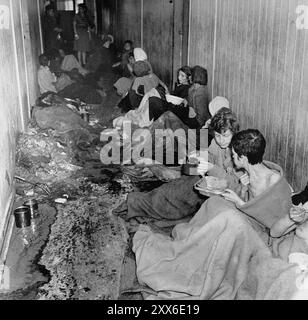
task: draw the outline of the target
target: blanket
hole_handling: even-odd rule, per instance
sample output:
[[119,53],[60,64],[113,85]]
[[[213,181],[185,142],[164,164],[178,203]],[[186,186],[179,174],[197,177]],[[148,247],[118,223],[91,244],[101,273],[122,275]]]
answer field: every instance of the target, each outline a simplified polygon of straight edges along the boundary
[[159,188],[148,193],[136,192],[129,194],[127,200],[128,212],[124,219],[128,220],[134,217],[149,217],[156,220],[165,221],[167,220],[172,221],[174,226],[177,221],[187,217],[191,217],[198,211],[205,199],[199,196],[199,194],[194,190],[193,186],[199,179],[199,177],[191,176],[186,176],[163,185]]
[[189,223],[180,224],[175,227],[171,237],[153,233],[147,226],[141,226],[133,238],[133,250],[136,256],[137,270],[137,276],[141,285],[146,285],[156,291],[158,295],[149,295],[146,299],[218,299],[222,300],[245,299],[289,299],[296,291],[295,281],[296,277],[296,267],[288,264],[282,260],[272,258],[271,252],[253,228],[246,216],[236,209],[234,205],[218,197],[213,197],[206,201],[196,215]]
[[268,230],[278,221],[289,213],[291,197],[289,185],[284,178],[282,170],[279,166],[269,162],[264,162],[268,167],[281,173],[281,178],[265,192],[257,197],[246,202],[244,206],[237,208],[234,204],[219,197],[213,197],[207,200],[190,222],[177,225],[174,229],[171,237],[153,233],[150,229],[143,227],[136,233],[133,242],[133,249],[136,255],[137,267],[137,275],[141,284],[145,284],[159,293],[157,298],[188,299],[288,299],[295,293],[296,268],[283,260],[273,258],[271,248],[267,245],[271,243]]
[[[127,207],[128,209],[127,220],[134,217],[149,217],[158,220],[167,221],[165,220],[173,221],[173,225],[177,225],[177,220],[193,216],[197,212],[201,205],[207,198],[202,196],[194,190],[194,186],[200,178],[199,176],[195,177],[196,176],[190,177],[184,176],[179,179],[164,185],[148,193],[129,193],[127,200]],[[230,182],[229,186],[234,190],[238,190],[240,185],[239,179],[234,173],[231,157],[228,162],[222,160],[225,153],[230,152],[219,148],[215,141],[213,141],[208,152],[210,158],[216,169],[212,169],[211,175],[226,178]],[[167,115],[164,115],[164,122],[174,130],[178,129],[178,121],[168,121]],[[169,116],[172,120],[177,117],[169,113]]]
[[269,235],[273,226],[281,219],[289,215],[290,209],[292,205],[291,193],[291,189],[288,183],[284,177],[282,168],[274,163],[268,161],[264,161],[263,164],[267,166],[269,169],[274,170],[280,173],[280,179],[273,185],[260,195],[247,201],[243,206],[238,206],[238,210],[244,213],[249,219],[256,231],[263,235],[265,233]]

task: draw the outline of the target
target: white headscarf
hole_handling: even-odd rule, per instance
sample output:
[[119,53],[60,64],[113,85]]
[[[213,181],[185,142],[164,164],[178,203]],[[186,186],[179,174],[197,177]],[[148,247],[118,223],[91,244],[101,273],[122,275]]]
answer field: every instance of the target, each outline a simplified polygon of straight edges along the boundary
[[140,61],[144,61],[148,59],[146,52],[141,48],[135,48],[134,51],[134,57],[136,62]]
[[217,96],[210,102],[209,106],[209,110],[212,117],[214,117],[217,112],[224,107],[229,109],[230,108],[230,104],[228,100],[225,97]]

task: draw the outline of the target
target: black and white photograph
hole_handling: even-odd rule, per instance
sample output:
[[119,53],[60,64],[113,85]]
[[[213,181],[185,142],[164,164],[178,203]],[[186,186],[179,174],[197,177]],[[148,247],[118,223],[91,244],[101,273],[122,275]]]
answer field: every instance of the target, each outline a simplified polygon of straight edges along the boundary
[[184,316],[196,318],[208,310],[203,301],[249,301],[308,300],[308,0],[0,0],[0,230],[0,301],[100,301],[100,313],[103,319],[137,318],[143,319]]

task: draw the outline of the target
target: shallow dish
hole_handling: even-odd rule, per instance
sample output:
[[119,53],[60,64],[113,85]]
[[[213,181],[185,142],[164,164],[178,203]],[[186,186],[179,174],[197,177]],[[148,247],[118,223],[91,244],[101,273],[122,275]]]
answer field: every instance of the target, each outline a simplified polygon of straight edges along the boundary
[[[215,189],[210,188],[206,187],[207,181],[207,180],[215,178],[213,177],[204,177],[195,184],[194,188],[201,194],[209,197],[214,196],[220,195],[224,193],[227,188],[227,184],[225,188]],[[220,181],[225,181],[224,179],[220,179]],[[219,180],[218,178],[217,180]]]

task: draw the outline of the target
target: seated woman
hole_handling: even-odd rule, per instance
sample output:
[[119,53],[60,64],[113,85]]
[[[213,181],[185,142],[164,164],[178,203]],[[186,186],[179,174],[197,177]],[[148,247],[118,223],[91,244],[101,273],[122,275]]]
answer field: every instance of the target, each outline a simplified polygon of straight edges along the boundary
[[[134,58],[135,62],[144,62],[149,65],[148,66],[150,71],[149,74],[154,74],[153,69],[151,64],[148,60],[148,57],[146,53],[143,49],[139,48],[135,48],[134,51]],[[158,77],[159,83],[165,90],[166,94],[170,93],[167,87],[163,81],[161,81]]]
[[122,60],[112,65],[113,68],[119,68],[121,73],[122,77],[125,77],[130,78],[130,74],[128,69],[127,66],[130,62],[129,59],[132,55],[133,57],[133,50],[134,50],[133,46],[133,42],[130,40],[126,40],[123,47],[123,50],[119,56],[119,58]]
[[[78,99],[90,104],[99,104],[102,102],[102,98],[105,97],[105,93],[103,91],[96,88],[88,85],[81,74],[76,70],[76,73],[74,70],[70,71],[63,71],[61,68],[61,59],[58,50],[48,53],[51,58],[50,65],[50,71],[48,65],[49,64],[48,59],[46,55],[42,55],[44,63],[47,64],[42,70],[47,71],[49,70],[50,74],[54,74],[54,80],[51,87],[54,90],[48,90],[56,93],[63,98]],[[46,90],[42,90],[42,93],[46,92]],[[38,79],[42,78],[40,75]],[[39,81],[43,84],[42,80]],[[40,56],[40,62],[42,59]],[[42,71],[40,72],[42,75]]]
[[[128,194],[127,201],[120,207],[116,210],[116,214],[124,214],[124,218],[128,220],[135,217],[146,217],[151,218],[159,222],[166,221],[170,224],[175,225],[178,220],[192,216],[199,209],[205,198],[199,195],[194,189],[194,185],[201,178],[198,176],[183,176],[182,178],[168,183],[148,193],[144,193],[136,192]],[[234,166],[231,157],[231,151],[229,147],[232,137],[239,131],[239,125],[236,117],[229,109],[223,108],[214,117],[212,123],[212,129],[215,133],[215,138],[208,150],[209,160],[216,165],[210,174],[227,178],[229,182],[229,187],[239,191],[241,182],[235,173]]]
[[[112,73],[112,66],[114,58],[112,53],[111,46],[114,41],[112,35],[102,35],[100,40],[98,38],[93,49],[90,53],[85,69],[90,71],[90,72],[98,75]],[[100,79],[96,79],[97,81]]]
[[84,68],[79,69],[80,65],[76,58],[72,55],[66,55],[63,49],[58,50],[54,49],[48,52],[47,54],[50,61],[50,67],[51,71],[57,75],[61,80],[62,84],[59,86],[58,91],[65,88],[65,86],[72,84],[72,82],[80,82],[84,80],[83,75],[79,71],[85,72]]
[[203,127],[207,121],[211,118],[208,107],[209,103],[209,98],[207,86],[208,82],[208,77],[207,70],[199,66],[195,66],[192,71],[192,85],[189,91],[188,100],[188,105],[194,109],[196,113],[197,120],[200,127]]
[[[275,230],[276,236],[282,236],[283,230],[275,227],[278,221],[289,214],[291,203],[291,191],[280,167],[272,163],[263,161],[263,157],[265,150],[265,139],[258,130],[246,130],[235,135],[232,139],[232,152],[235,164],[240,169],[244,169],[249,175],[250,181],[248,193],[250,197],[246,203],[232,192],[227,191],[223,194],[224,198],[215,196],[208,199],[189,223],[183,223],[178,225],[173,229],[171,237],[152,232],[148,226],[141,226],[133,238],[133,250],[136,256],[137,270],[137,277],[141,285],[146,285],[155,291],[157,295],[150,295],[151,299],[251,299],[283,299],[290,298],[296,291],[296,268],[279,259],[274,259],[270,250],[267,246],[271,232]],[[263,236],[259,237],[262,230]]]
[[190,67],[186,66],[182,66],[178,71],[177,76],[177,83],[175,84],[175,88],[173,92],[172,91],[172,95],[177,96],[184,99],[188,99],[189,90],[191,86],[191,77],[192,75]]
[[127,112],[138,108],[144,96],[152,90],[158,87],[162,84],[161,80],[153,73],[151,73],[150,67],[148,63],[144,61],[139,61],[134,63],[133,68],[133,73],[135,77],[133,80],[132,85],[127,95],[122,100],[119,105],[123,112]]
[[130,53],[128,59],[128,63],[125,68],[125,76],[121,77],[114,85],[114,87],[116,90],[118,95],[122,97],[126,97],[125,96],[129,90],[130,90],[135,77],[133,70],[133,68],[135,61],[133,53]]
[[239,130],[239,126],[236,118],[229,108],[223,107],[216,114],[212,119],[210,124],[209,131],[214,138],[211,143],[208,150],[208,161],[215,165],[208,173],[208,175],[228,180],[228,187],[233,190],[238,194],[245,192],[244,184],[246,176],[243,171],[236,168],[233,161],[230,145],[233,137]]
[[40,68],[39,68],[37,76],[38,76],[38,82],[40,90],[40,93],[43,94],[48,92],[52,92],[56,93],[57,92],[56,87],[57,78],[55,74],[50,70],[50,62],[47,56],[48,55],[43,54],[39,56],[39,58]]
[[192,70],[192,85],[189,89],[188,94],[188,101],[185,100],[183,104],[179,106],[175,106],[169,102],[168,106],[168,110],[175,114],[179,118],[190,128],[195,129],[201,129],[211,117],[208,107],[208,96],[207,85],[208,79],[207,70],[199,66],[195,66]]

